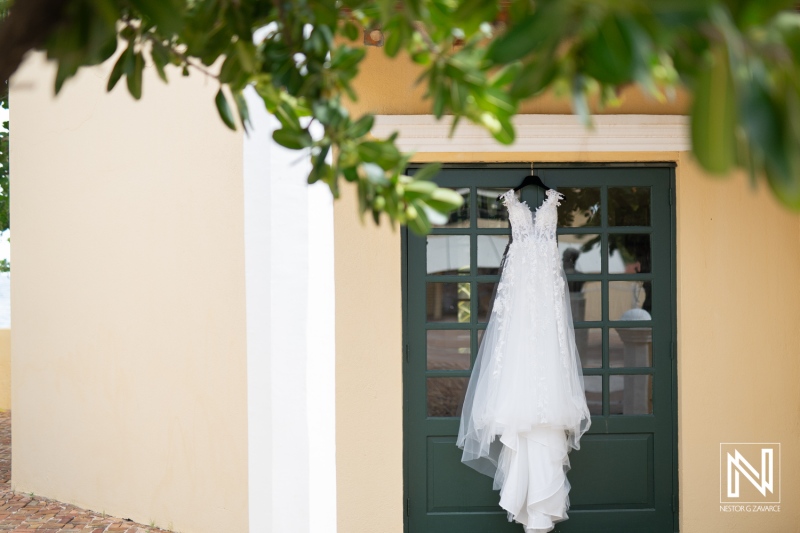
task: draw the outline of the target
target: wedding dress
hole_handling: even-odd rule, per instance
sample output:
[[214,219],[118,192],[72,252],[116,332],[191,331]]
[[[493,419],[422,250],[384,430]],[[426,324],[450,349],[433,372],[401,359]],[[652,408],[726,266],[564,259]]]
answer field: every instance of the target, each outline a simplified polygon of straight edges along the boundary
[[482,473],[494,478],[493,488],[500,491],[500,506],[507,511],[509,521],[514,520],[524,525],[526,533],[552,531],[555,523],[567,519],[569,483],[566,474],[570,467],[569,449],[579,449],[581,436],[590,428],[591,420],[585,396],[582,368],[574,337],[568,289],[556,238],[557,210],[562,194],[548,189],[545,202],[532,213],[526,202],[520,202],[512,189],[501,196],[508,211],[512,237],[503,257],[500,277],[490,317],[480,345],[463,404],[457,446],[463,450],[462,462]]

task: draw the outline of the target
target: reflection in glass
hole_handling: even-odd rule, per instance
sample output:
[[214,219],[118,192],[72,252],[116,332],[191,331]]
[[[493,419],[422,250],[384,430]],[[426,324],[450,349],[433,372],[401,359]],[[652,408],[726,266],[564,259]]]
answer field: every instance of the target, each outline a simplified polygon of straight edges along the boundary
[[470,330],[427,330],[427,370],[468,370],[470,366],[470,341],[471,334]]
[[609,367],[648,367],[652,366],[652,328],[611,328],[609,338]]
[[476,197],[477,207],[477,228],[509,228],[507,208],[496,197],[505,192],[510,188],[478,188]]
[[590,413],[593,415],[602,415],[602,376],[596,375],[588,376],[584,375],[585,394]]
[[652,375],[609,375],[609,402],[610,414],[632,415],[653,413],[652,394]]
[[565,195],[558,210],[558,225],[562,227],[576,227],[599,226],[601,218],[601,209],[600,188],[563,188],[559,187],[558,191]]
[[651,298],[649,294],[651,291],[651,281],[613,281],[609,283],[609,314],[610,320],[650,320],[651,318],[649,311],[652,307]]
[[568,276],[572,273],[601,273],[601,239],[599,234],[558,234],[558,246],[562,259],[564,270]]
[[450,214],[446,223],[442,224],[433,224],[433,227],[438,228],[465,228],[470,226],[470,217],[469,213],[470,197],[470,187],[465,187],[463,188],[455,188],[454,190],[462,196],[464,200],[461,207]]
[[608,235],[609,251],[609,273],[648,273],[652,271],[651,264],[651,247],[649,234],[617,234],[611,233]]
[[575,328],[574,333],[576,344],[583,368],[598,368],[602,367],[602,328]]
[[646,226],[650,224],[650,186],[634,186],[632,187],[609,187],[608,192],[608,222],[609,226]]
[[478,257],[477,256],[478,266],[478,274],[482,275],[491,274],[499,274],[499,267],[504,253],[509,241],[509,235],[477,235]]
[[464,283],[446,282],[428,282],[426,286],[426,313],[428,322],[470,322],[470,305],[471,285],[468,281]]
[[467,385],[468,385],[468,378],[427,378],[427,416],[432,417],[460,417]]
[[496,283],[478,283],[478,322],[484,323],[488,322],[491,312],[493,306],[494,294]]
[[567,279],[573,322],[592,321],[598,321],[602,319],[602,304],[601,281],[576,281]]
[[470,235],[428,235],[426,252],[427,268],[427,274],[449,275],[470,273]]

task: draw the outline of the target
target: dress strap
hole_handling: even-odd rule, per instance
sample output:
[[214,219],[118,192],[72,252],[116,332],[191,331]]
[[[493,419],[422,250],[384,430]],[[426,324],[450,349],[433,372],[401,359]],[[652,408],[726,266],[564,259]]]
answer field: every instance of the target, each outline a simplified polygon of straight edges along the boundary
[[563,193],[559,192],[555,189],[548,189],[546,192],[547,200],[555,199],[555,205],[560,207],[560,200],[564,199]]
[[508,207],[510,203],[512,203],[516,200],[516,196],[513,188],[507,191],[500,196],[501,200],[506,207]]

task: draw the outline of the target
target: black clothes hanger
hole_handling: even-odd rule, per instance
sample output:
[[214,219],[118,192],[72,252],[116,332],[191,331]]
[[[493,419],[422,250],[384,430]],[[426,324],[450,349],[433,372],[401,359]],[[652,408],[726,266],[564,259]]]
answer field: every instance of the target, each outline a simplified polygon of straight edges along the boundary
[[[552,190],[552,188],[543,183],[540,177],[532,174],[525,177],[519,185],[513,188],[515,192],[529,185],[535,185],[540,187],[546,190]],[[502,195],[497,196],[498,201],[501,199]]]

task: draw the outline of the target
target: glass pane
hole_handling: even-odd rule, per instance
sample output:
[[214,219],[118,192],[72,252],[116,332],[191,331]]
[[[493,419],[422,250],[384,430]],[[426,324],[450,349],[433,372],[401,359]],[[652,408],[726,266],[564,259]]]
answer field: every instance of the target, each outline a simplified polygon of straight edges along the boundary
[[509,241],[509,235],[477,235],[478,257],[478,275],[488,275],[499,274],[499,267],[504,253]]
[[610,320],[650,320],[651,318],[649,311],[652,307],[652,299],[649,294],[652,290],[650,281],[613,281],[609,283],[609,314]]
[[648,367],[652,366],[652,328],[611,328],[609,339],[609,363],[610,367]]
[[427,260],[427,273],[437,275],[470,274],[470,237],[466,235],[428,235],[427,240],[426,256]]
[[461,415],[461,411],[466,390],[468,383],[468,378],[427,378],[427,416],[432,417],[457,417]]
[[653,414],[652,395],[652,375],[609,375],[609,402],[610,414],[634,415],[639,414]]
[[483,337],[485,330],[486,329],[482,328],[477,330],[477,346],[480,347]]
[[483,323],[488,322],[493,305],[495,288],[497,283],[478,283],[478,321]]
[[453,189],[463,197],[464,201],[459,209],[452,212],[449,216],[448,220],[444,223],[433,223],[432,226],[436,228],[465,228],[470,226],[469,206],[471,193],[468,187]]
[[471,285],[468,281],[463,283],[449,282],[428,282],[426,286],[426,313],[428,322],[470,322],[470,301]]
[[611,226],[646,226],[650,224],[650,186],[635,186],[633,187],[609,187],[608,192],[608,224]]
[[470,330],[427,330],[427,370],[468,370],[470,366],[470,356],[471,350],[470,346],[471,334]]
[[588,407],[591,415],[602,415],[602,376],[596,375],[584,376],[585,393]]
[[509,228],[507,208],[501,202],[497,200],[497,196],[507,191],[510,188],[477,188],[477,228]]
[[608,262],[609,273],[648,273],[652,271],[651,266],[651,247],[649,234],[614,234],[612,233],[608,235],[609,249],[609,264]]
[[602,310],[601,306],[602,302],[601,285],[601,281],[568,281],[567,283],[569,292],[573,322],[590,321],[598,321],[602,319]]
[[601,218],[600,195],[600,188],[563,188],[559,187],[558,191],[564,194],[565,198],[561,201],[561,205],[558,210],[558,224],[562,227],[576,227],[599,226]]
[[560,234],[558,237],[558,245],[562,260],[564,271],[568,276],[573,273],[601,273],[601,240],[599,234]]
[[576,344],[583,368],[598,368],[602,367],[602,328],[576,328],[574,331]]

